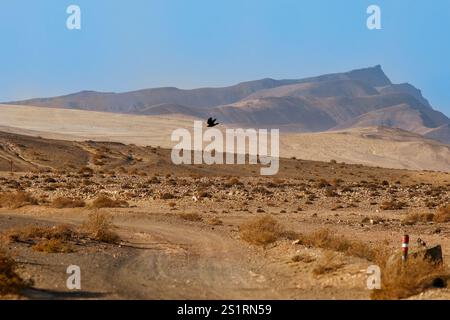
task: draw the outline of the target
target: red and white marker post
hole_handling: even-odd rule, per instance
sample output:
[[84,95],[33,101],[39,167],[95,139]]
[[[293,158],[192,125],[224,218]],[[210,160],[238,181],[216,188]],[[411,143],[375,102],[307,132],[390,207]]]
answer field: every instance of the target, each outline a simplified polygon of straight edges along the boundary
[[402,261],[405,262],[406,262],[408,254],[409,244],[409,235],[404,235],[402,239]]

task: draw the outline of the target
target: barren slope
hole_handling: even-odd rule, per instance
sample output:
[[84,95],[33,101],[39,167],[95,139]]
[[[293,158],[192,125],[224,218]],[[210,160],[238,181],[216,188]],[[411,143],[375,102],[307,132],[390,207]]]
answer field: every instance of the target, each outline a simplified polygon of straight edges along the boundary
[[359,163],[367,165],[394,168],[403,168],[417,170],[431,170],[450,171],[450,147],[445,144],[425,139],[418,135],[402,130],[383,127],[371,127],[323,133],[291,134],[287,134],[282,137],[282,156],[289,157],[294,156],[301,159],[324,161],[337,160],[338,162]]
[[[281,133],[280,153],[282,157],[296,157],[302,159],[324,161],[334,160],[391,168],[400,168],[424,170],[435,170],[450,171],[450,165],[449,146],[401,130],[382,128],[358,128],[340,132],[329,132],[310,134]],[[170,116],[139,116],[74,110],[56,109],[22,106],[10,106],[0,105],[0,127],[1,131],[53,139],[83,141],[87,140],[117,142],[142,146],[157,146],[170,149],[177,143],[171,142],[171,133],[178,128],[186,128],[192,131],[193,119]],[[315,111],[311,111],[309,127],[314,126],[314,119]],[[285,108],[298,108],[288,104]],[[258,111],[254,110],[254,116],[258,116]],[[221,130],[227,128],[220,125]]]

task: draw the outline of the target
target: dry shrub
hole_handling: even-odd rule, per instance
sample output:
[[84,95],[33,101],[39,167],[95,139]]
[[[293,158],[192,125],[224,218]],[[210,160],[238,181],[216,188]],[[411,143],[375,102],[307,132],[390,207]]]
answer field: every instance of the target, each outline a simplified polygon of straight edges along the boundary
[[335,191],[333,187],[327,187],[325,191],[325,195],[328,197],[335,197],[339,195],[335,192]]
[[11,230],[6,232],[5,235],[9,242],[36,242],[33,240],[52,240],[69,241],[74,238],[78,236],[76,232],[69,226],[65,225],[58,225],[60,226],[48,227],[44,227],[28,226]]
[[93,164],[97,166],[101,166],[105,165],[105,162],[102,161],[97,159],[94,159]]
[[88,167],[84,167],[82,168],[77,172],[81,175],[85,177],[89,177],[93,175],[94,174],[94,170]]
[[116,244],[120,241],[120,237],[112,230],[114,228],[113,221],[112,217],[100,212],[97,212],[89,214],[88,219],[82,226],[82,229],[88,233],[91,238],[97,241],[108,243]]
[[449,276],[448,272],[442,264],[433,263],[429,260],[425,259],[423,255],[412,256],[411,254],[406,263],[402,263],[400,257],[394,258],[392,256],[389,258],[385,257],[377,262],[381,269],[381,290],[372,290],[371,298],[375,300],[384,300],[403,299],[420,293],[428,289],[436,286],[436,280],[439,278],[444,285]]
[[213,218],[208,219],[208,221],[207,221],[209,225],[213,225],[215,226],[219,225],[223,225],[222,219],[221,221],[220,219],[216,217],[211,217]]
[[123,200],[114,200],[110,198],[105,195],[100,195],[92,202],[91,207],[94,208],[125,208],[129,206],[127,202]]
[[322,178],[323,179],[320,179],[317,183],[316,187],[319,188],[325,188],[330,186],[330,185],[327,180]]
[[212,198],[212,196],[209,192],[202,190],[204,191],[198,191],[198,197],[201,198]]
[[336,271],[341,268],[344,264],[340,256],[334,252],[328,251],[324,253],[324,254],[317,262],[314,267],[312,271],[315,276],[333,272]]
[[237,178],[235,176],[234,178],[230,178],[227,182],[224,183],[225,187],[239,186],[244,184]]
[[13,258],[12,258],[6,253],[0,249],[0,295],[19,295],[23,289],[31,285],[31,282],[23,280],[16,271],[17,267],[17,264]]
[[85,205],[86,205],[84,201],[78,199],[74,199],[63,197],[57,197],[59,198],[55,198],[52,202],[52,207],[60,209],[65,208],[74,208],[85,207]]
[[340,186],[343,182],[344,184],[344,180],[343,180],[339,178],[333,178],[331,181],[331,185],[335,187]]
[[256,218],[244,224],[240,228],[240,234],[242,239],[252,244],[259,245],[267,245],[276,241],[282,236],[284,231],[281,225],[272,217],[268,215],[264,215],[266,216]]
[[252,193],[259,193],[263,195],[269,195],[273,194],[273,192],[269,190],[262,186],[258,186],[258,187],[253,188]]
[[165,200],[175,199],[177,197],[172,194],[167,192],[165,193],[164,193],[160,195],[160,199]]
[[184,220],[188,221],[197,222],[202,221],[202,217],[197,213],[183,213],[178,216]]
[[67,243],[60,239],[57,239],[53,238],[51,239],[46,239],[36,244],[32,247],[32,249],[39,252],[52,253],[70,253],[74,252],[74,250],[71,245],[67,244]]
[[167,205],[171,208],[175,208],[176,207],[176,203],[175,202],[171,202]]
[[403,224],[408,225],[413,225],[419,222],[426,222],[433,221],[434,217],[434,214],[430,213],[410,213],[402,220]]
[[310,263],[316,260],[315,259],[315,258],[307,254],[295,254],[291,259],[292,262],[297,262]]
[[338,236],[334,234],[331,230],[327,229],[321,229],[308,235],[300,235],[299,238],[301,244],[320,248],[325,249],[341,252],[347,255],[364,258],[370,261],[374,260],[376,254],[376,249],[372,247],[361,241],[354,240],[350,240],[342,236]]
[[15,192],[8,192],[0,194],[0,207],[6,207],[11,209],[15,209],[20,208],[24,206],[31,205],[37,205],[38,201],[30,194],[22,191],[19,191]]
[[439,208],[437,212],[434,217],[434,221],[437,222],[450,222],[450,204],[443,207]]
[[385,201],[381,204],[380,208],[383,210],[400,210],[407,206],[406,205],[404,202],[401,202],[392,200],[390,201]]

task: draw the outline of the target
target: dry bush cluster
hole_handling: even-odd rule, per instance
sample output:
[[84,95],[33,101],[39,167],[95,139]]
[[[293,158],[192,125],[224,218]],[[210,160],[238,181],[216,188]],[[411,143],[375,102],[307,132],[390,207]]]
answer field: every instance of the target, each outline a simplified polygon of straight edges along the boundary
[[443,223],[450,222],[450,205],[448,205],[438,209],[435,214],[431,213],[411,213],[406,216],[403,220],[403,224],[408,225],[413,225],[419,222],[431,222],[433,221],[437,223]]
[[95,209],[104,208],[125,208],[129,206],[127,202],[123,200],[114,200],[105,195],[100,195],[92,202],[91,207],[92,208],[97,208]]
[[438,264],[426,259],[423,255],[410,255],[405,263],[402,262],[399,256],[395,259],[395,256],[386,257],[375,262],[381,267],[381,290],[372,290],[371,298],[375,300],[386,300],[403,299],[420,293],[430,288],[446,286],[446,282],[449,277],[448,271],[443,264]]
[[23,243],[31,245],[32,249],[36,251],[50,253],[70,253],[75,251],[75,245],[79,244],[81,240],[92,240],[100,242],[117,244],[121,239],[113,230],[112,218],[103,213],[90,213],[88,218],[79,229],[66,225],[61,225],[50,227],[27,226],[6,231],[2,236],[2,240],[8,243]]
[[181,218],[187,221],[198,222],[203,220],[201,216],[197,213],[183,213],[178,216]]
[[74,208],[85,207],[86,204],[85,203],[83,200],[67,198],[68,197],[57,197],[59,198],[55,198],[52,202],[52,206],[55,208],[60,208],[58,209],[67,208]]
[[33,196],[28,193],[22,191],[19,191],[15,192],[9,192],[1,193],[0,196],[0,207],[4,207],[12,209],[15,209],[23,207],[29,205],[36,205],[39,203],[38,202]]
[[70,226],[64,225],[58,225],[60,226],[49,227],[27,226],[10,230],[5,233],[4,235],[9,242],[29,242],[34,239],[47,239],[45,240],[55,239],[64,241],[68,241],[77,236],[77,233]]
[[51,253],[70,253],[74,252],[74,249],[72,245],[60,239],[56,239],[52,238],[54,239],[45,239],[37,243],[33,246],[33,250],[40,252]]
[[378,255],[381,254],[380,248],[371,246],[361,241],[348,239],[343,236],[338,236],[328,229],[321,229],[310,234],[305,235],[303,234],[299,235],[299,244],[326,249],[343,253],[347,255],[366,259],[370,261],[375,260]]
[[446,206],[439,208],[434,217],[434,221],[436,222],[440,222],[444,223],[446,222],[450,222],[450,204],[446,205]]
[[402,220],[403,224],[408,225],[413,225],[419,222],[429,222],[434,220],[434,217],[435,215],[431,213],[410,213]]
[[[420,254],[410,255],[406,263],[402,264],[400,254],[394,255],[392,250],[388,246],[384,245],[370,246],[360,241],[354,240],[349,240],[344,237],[333,235],[329,229],[321,229],[309,235],[301,235],[299,241],[303,244],[339,252],[349,255],[367,259],[380,267],[382,271],[382,286],[381,290],[374,290],[371,295],[372,299],[400,299],[409,297],[424,291],[429,288],[446,285],[446,281],[450,278],[450,273],[443,264],[433,262],[425,258],[424,254]],[[313,270],[314,275],[332,272],[340,268],[342,264],[340,257],[332,253],[325,253],[324,257],[317,263]]]
[[0,249],[0,295],[20,295],[21,291],[27,287],[31,286],[32,283],[21,278],[17,271],[17,264],[14,259],[7,254],[7,253]]
[[286,231],[278,221],[269,215],[264,216],[255,218],[248,222],[240,226],[240,235],[242,239],[252,244],[256,245],[260,245],[264,246],[274,242],[282,238],[292,239],[297,236],[294,232]]
[[87,221],[82,225],[82,230],[88,233],[89,237],[94,240],[102,242],[115,244],[119,242],[120,238],[117,233],[113,232],[114,226],[112,217],[107,215],[103,213],[96,212],[90,214]]
[[341,258],[337,253],[330,251],[326,251],[323,256],[317,262],[314,267],[312,271],[315,276],[333,272],[338,270],[339,269],[344,266],[344,264]]
[[223,225],[223,221],[216,217],[213,217],[209,219],[208,218],[207,223],[210,225],[216,226],[221,225]]
[[64,225],[49,227],[42,227],[30,226],[14,229],[11,230],[5,233],[3,237],[9,242],[20,242],[30,244],[32,245],[32,249],[36,251],[50,253],[68,253],[74,251],[71,241],[80,238],[77,232],[73,230],[70,226]]
[[403,202],[395,200],[390,200],[392,201],[385,201],[381,204],[380,208],[383,210],[400,210],[407,206],[407,204]]

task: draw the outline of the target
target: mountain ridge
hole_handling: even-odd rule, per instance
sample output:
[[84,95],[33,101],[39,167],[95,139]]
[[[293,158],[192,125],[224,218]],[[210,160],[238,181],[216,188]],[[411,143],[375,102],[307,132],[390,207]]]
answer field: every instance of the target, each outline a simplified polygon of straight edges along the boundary
[[388,126],[412,131],[445,143],[450,144],[450,119],[441,112],[434,109],[419,89],[408,83],[393,84],[379,64],[373,67],[352,70],[348,72],[327,74],[308,78],[276,80],[271,78],[242,82],[228,87],[188,89],[181,89],[174,87],[153,88],[120,93],[87,91],[51,98],[42,98],[11,102],[7,104],[107,112],[143,115],[180,115],[197,118],[218,117],[220,122],[233,126],[267,127],[300,132],[316,132],[372,125],[377,126]]

